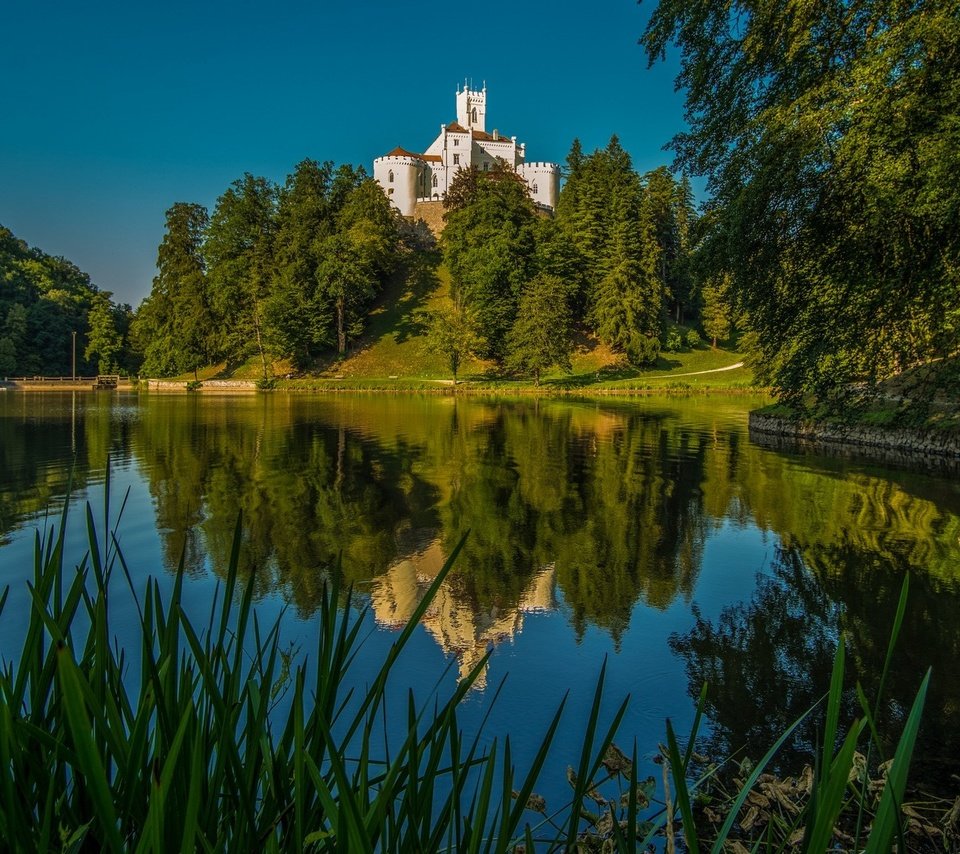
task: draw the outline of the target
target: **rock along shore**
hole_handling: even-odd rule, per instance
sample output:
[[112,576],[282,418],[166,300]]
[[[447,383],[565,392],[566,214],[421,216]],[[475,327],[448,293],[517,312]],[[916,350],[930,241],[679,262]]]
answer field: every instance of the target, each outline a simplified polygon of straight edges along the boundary
[[905,428],[888,428],[869,425],[814,421],[755,412],[749,414],[749,430],[751,438],[761,444],[783,447],[788,444],[800,448],[835,450],[839,448],[870,451],[869,456],[881,457],[886,461],[898,461],[908,464],[935,459],[954,462],[960,461],[960,434]]

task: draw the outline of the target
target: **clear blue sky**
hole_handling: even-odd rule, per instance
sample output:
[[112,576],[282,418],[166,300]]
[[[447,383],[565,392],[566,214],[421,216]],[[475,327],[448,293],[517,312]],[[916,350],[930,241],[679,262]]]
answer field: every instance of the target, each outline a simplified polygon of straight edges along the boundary
[[0,119],[0,223],[43,251],[69,258],[120,301],[136,304],[149,292],[166,209],[176,201],[200,202],[210,208],[229,183],[247,171],[281,181],[303,157],[365,165],[397,145],[421,151],[455,115],[455,86],[466,77],[488,86],[488,124],[527,143],[528,159],[562,161],[576,135],[589,152],[617,133],[640,171],[671,162],[662,147],[682,125],[682,99],[673,89],[674,62],[649,69],[637,41],[654,4],[620,0],[580,3],[532,2],[494,5],[434,2],[202,2],[87,2],[37,0],[8,4],[0,31],[0,77],[5,83]]

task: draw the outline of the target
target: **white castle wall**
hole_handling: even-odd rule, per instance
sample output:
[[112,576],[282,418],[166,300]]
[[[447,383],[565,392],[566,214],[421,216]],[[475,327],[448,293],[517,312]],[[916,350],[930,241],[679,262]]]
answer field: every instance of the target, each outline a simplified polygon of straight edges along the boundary
[[530,189],[531,195],[536,204],[555,209],[559,194],[560,168],[557,164],[545,162],[530,162],[517,165],[517,171],[524,179]]

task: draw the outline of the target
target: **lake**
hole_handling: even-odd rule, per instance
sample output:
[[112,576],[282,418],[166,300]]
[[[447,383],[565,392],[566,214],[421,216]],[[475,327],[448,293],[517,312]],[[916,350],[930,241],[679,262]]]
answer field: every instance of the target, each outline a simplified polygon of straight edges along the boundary
[[[702,683],[709,683],[702,751],[719,759],[735,751],[756,758],[826,690],[837,640],[845,636],[852,679],[861,679],[868,694],[876,687],[903,578],[910,576],[910,602],[883,705],[883,724],[894,735],[928,665],[933,675],[917,763],[924,774],[947,779],[960,755],[960,483],[956,477],[894,468],[870,460],[768,449],[750,442],[746,413],[764,400],[750,396],[584,400],[395,395],[299,395],[279,393],[238,396],[93,393],[0,393],[0,586],[12,587],[0,624],[0,656],[13,660],[26,618],[34,536],[62,507],[73,472],[67,548],[75,563],[85,546],[84,502],[102,519],[105,472],[110,461],[111,525],[125,500],[117,534],[136,585],[155,575],[169,588],[178,563],[185,563],[188,608],[202,621],[228,562],[237,519],[242,515],[241,572],[254,580],[260,613],[282,619],[284,639],[310,654],[323,582],[338,565],[369,625],[355,677],[363,686],[456,544],[466,535],[464,550],[403,656],[391,686],[398,728],[405,726],[405,692],[447,691],[492,648],[489,664],[464,705],[464,726],[475,728],[489,711],[485,739],[509,733],[519,769],[536,750],[558,703],[570,692],[563,725],[541,789],[550,800],[563,798],[565,766],[574,762],[600,668],[607,660],[606,716],[627,693],[632,699],[617,742],[628,751],[633,739],[649,764],[670,716],[679,733],[689,729]],[[137,613],[122,601],[114,623],[123,646]],[[810,727],[781,759],[784,768],[804,761]],[[858,713],[852,690],[846,708],[849,720]]]

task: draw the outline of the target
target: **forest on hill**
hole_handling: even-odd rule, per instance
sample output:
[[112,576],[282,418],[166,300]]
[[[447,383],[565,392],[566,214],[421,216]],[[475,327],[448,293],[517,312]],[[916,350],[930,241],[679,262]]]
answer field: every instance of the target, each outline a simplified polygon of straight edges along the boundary
[[64,258],[51,256],[15,237],[9,229],[0,225],[0,376],[71,375],[75,351],[77,375],[136,371],[140,360],[130,334],[134,313],[130,305],[118,305],[111,300],[112,293],[97,289],[88,275]]
[[699,321],[705,335],[715,340],[729,336],[733,317],[722,277],[705,281],[698,273],[696,247],[702,236],[689,181],[675,178],[665,167],[640,176],[615,136],[606,147],[587,155],[573,143],[555,217],[537,211],[522,180],[504,164],[488,172],[460,170],[445,199],[445,227],[438,247],[424,225],[403,220],[363,169],[304,159],[281,186],[248,174],[233,183],[216,203],[212,214],[197,204],[177,203],[169,210],[153,290],[136,314],[136,336],[144,348],[143,372],[158,376],[184,374],[214,363],[237,365],[254,356],[266,378],[274,361],[284,361],[299,373],[317,368],[318,360],[342,357],[363,332],[371,308],[390,277],[403,276],[415,254],[440,252],[451,274],[450,306],[418,321],[433,347],[444,354],[453,375],[471,355],[493,361],[500,371],[538,379],[544,369],[568,366],[575,333],[587,333],[612,348],[627,365],[652,364],[661,350],[698,345],[700,333],[686,329],[682,338],[677,323]]
[[[459,172],[445,199],[445,228],[437,245],[424,225],[402,219],[362,168],[304,159],[281,185],[247,173],[221,194],[212,210],[182,201],[168,209],[152,291],[135,312],[114,303],[67,260],[51,258],[0,230],[0,374],[66,373],[72,331],[80,338],[81,370],[138,370],[152,376],[180,376],[217,364],[230,371],[255,359],[265,380],[275,368],[302,375],[334,367],[359,343],[386,285],[404,280],[427,256],[443,259],[451,292],[427,314],[403,322],[440,354],[453,377],[470,358],[482,358],[497,375],[539,378],[544,371],[569,368],[574,340],[598,341],[626,367],[649,365],[661,354],[735,336],[757,379],[790,406],[830,414],[891,395],[914,406],[960,395],[960,21],[953,3],[937,0],[908,5],[886,2],[812,4],[797,12],[789,30],[780,29],[777,3],[763,0],[741,29],[722,4],[660,0],[642,40],[651,63],[675,48],[683,58],[677,86],[685,92],[689,130],[674,139],[675,167],[639,174],[615,136],[605,148],[587,154],[573,142],[554,216],[536,210],[522,181],[508,168]],[[706,177],[709,197],[697,210],[686,175]]]

